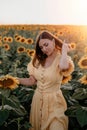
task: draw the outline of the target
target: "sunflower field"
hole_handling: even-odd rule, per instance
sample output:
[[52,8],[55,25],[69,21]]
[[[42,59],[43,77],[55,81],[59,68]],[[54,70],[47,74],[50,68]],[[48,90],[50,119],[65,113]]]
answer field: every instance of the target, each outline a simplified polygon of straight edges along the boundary
[[27,71],[27,64],[29,63],[33,56],[35,52],[35,41],[36,37],[40,31],[45,30],[47,30],[51,32],[59,38],[64,41],[65,39],[65,42],[70,43],[72,50],[69,54],[71,56],[75,66],[74,72],[70,76],[66,77],[63,77],[61,89],[66,100],[68,108],[65,112],[65,113],[69,118],[69,130],[87,130],[87,71],[87,26],[83,26],[63,25],[0,25],[0,130],[27,130],[31,127],[32,127],[29,121],[30,107],[32,99],[36,86],[27,87],[22,85],[19,85],[18,81],[16,77],[29,77],[29,75]]

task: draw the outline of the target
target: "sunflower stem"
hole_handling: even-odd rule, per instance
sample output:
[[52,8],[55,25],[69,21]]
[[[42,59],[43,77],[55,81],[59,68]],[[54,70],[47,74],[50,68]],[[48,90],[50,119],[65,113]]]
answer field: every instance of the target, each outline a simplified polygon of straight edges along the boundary
[[2,97],[2,110],[4,110],[4,97]]
[[18,59],[13,65],[13,69],[14,71],[13,72],[14,76],[17,76],[17,67],[19,63]]
[[20,130],[20,118],[17,119],[18,123],[18,130]]

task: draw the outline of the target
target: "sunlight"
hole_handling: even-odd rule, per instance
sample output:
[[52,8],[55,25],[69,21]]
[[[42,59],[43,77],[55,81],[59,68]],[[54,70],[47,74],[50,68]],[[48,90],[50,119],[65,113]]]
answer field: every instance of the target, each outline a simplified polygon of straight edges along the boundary
[[67,1],[61,0],[50,0],[50,6],[48,6],[49,4],[49,0],[47,0],[45,8],[46,12],[45,13],[46,15],[44,16],[47,16],[46,20],[47,22],[50,21],[50,23],[55,24],[59,24],[57,23],[64,24],[62,23],[67,24],[82,25],[87,25],[87,16],[86,18],[87,10],[87,0],[65,0]]
[[74,14],[76,18],[77,19],[80,21],[77,21],[83,25],[87,25],[87,16],[86,18],[87,12],[87,0],[75,0],[73,4],[75,5],[73,6],[74,8],[73,7],[74,13]]

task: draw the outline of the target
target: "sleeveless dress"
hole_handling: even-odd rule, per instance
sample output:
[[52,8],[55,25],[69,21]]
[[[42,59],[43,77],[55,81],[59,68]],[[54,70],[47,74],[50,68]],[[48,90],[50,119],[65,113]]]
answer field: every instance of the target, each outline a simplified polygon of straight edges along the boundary
[[53,62],[49,67],[45,68],[40,65],[38,68],[33,67],[32,62],[32,61],[28,64],[27,69],[29,71],[29,75],[33,75],[36,78],[37,82],[37,87],[34,94],[32,101],[31,107],[30,118],[30,122],[32,126],[33,127],[28,130],[50,130],[50,125],[51,127],[52,122],[57,121],[57,124],[62,124],[60,125],[55,125],[55,129],[53,130],[68,130],[68,117],[63,113],[66,111],[67,107],[67,105],[63,95],[61,89],[60,89],[63,76],[67,76],[71,74],[72,73],[74,69],[74,65],[70,57],[69,58],[70,64],[70,68],[68,70],[64,71],[61,72],[59,67],[58,66],[60,60],[60,56],[58,53]]

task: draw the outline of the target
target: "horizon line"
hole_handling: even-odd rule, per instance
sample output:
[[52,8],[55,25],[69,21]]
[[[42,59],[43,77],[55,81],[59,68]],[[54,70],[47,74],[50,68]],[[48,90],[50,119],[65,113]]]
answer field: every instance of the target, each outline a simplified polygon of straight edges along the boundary
[[0,24],[0,26],[5,26],[3,25],[7,26],[5,25],[12,25],[10,26],[15,25],[46,25],[53,26],[51,25],[56,26],[60,25],[61,27],[61,25],[64,26],[87,26],[87,24],[27,24],[23,23],[25,24],[21,23],[20,24],[14,23],[16,24],[11,23],[13,24]]

